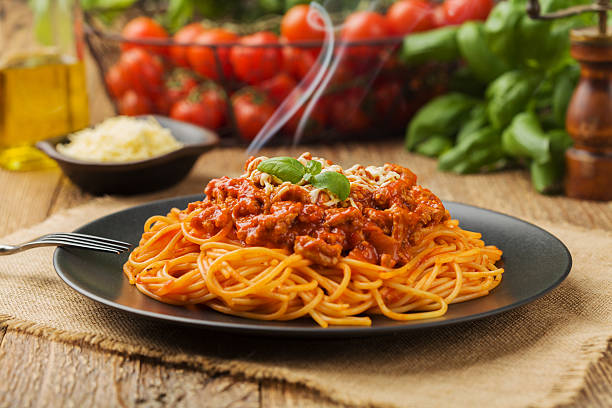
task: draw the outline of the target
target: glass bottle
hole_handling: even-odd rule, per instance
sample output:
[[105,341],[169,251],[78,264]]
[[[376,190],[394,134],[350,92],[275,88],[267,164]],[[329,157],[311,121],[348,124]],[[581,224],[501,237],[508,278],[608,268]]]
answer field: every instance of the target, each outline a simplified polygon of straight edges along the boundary
[[0,5],[0,167],[11,170],[31,170],[53,166],[54,162],[33,146],[37,141],[69,133],[88,126],[89,117],[81,31],[82,22],[74,16],[79,16],[76,3],[72,0],[1,0]]

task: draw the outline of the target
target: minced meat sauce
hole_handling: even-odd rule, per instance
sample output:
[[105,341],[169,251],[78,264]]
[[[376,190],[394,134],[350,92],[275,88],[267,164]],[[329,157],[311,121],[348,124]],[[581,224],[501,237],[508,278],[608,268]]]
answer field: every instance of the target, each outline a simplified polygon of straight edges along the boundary
[[261,246],[291,250],[320,265],[329,266],[337,264],[342,255],[388,267],[398,267],[409,260],[408,249],[418,238],[418,231],[423,227],[442,222],[449,217],[440,199],[428,190],[416,184],[416,176],[409,170],[400,166],[386,164],[385,168],[395,171],[400,177],[371,190],[352,182],[349,199],[329,207],[320,202],[312,203],[307,189],[296,184],[268,193],[261,187],[247,177],[232,178],[224,177],[211,180],[205,190],[206,200],[189,204],[188,211],[203,208],[201,213],[191,219],[191,226],[195,233],[205,237],[213,236],[229,223],[234,224],[228,238],[239,241],[246,246]]

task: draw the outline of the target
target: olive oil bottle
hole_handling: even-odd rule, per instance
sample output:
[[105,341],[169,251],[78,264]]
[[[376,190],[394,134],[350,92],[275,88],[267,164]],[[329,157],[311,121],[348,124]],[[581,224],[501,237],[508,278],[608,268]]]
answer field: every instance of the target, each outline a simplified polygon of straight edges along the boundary
[[[89,117],[84,64],[77,50],[78,41],[74,29],[74,7],[63,7],[67,3],[50,0],[46,14],[35,17],[23,1],[6,0],[11,3],[0,15],[0,35],[6,44],[0,44],[0,167],[11,170],[30,170],[53,166],[54,162],[33,146],[37,141],[69,133],[88,126]],[[11,21],[11,15],[19,15],[17,22]],[[31,18],[24,24],[24,15]]]

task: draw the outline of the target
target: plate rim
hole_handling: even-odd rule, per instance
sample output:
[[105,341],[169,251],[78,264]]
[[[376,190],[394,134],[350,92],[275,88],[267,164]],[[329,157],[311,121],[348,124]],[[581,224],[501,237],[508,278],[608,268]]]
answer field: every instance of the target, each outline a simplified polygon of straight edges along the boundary
[[[560,246],[567,257],[567,266],[561,275],[549,286],[530,296],[505,306],[482,312],[441,321],[433,319],[427,319],[409,325],[389,326],[369,326],[365,327],[347,326],[331,326],[327,328],[315,327],[292,327],[258,326],[256,320],[245,319],[246,323],[220,322],[203,319],[196,319],[148,311],[123,305],[104,298],[85,289],[71,281],[58,263],[59,254],[65,250],[58,246],[53,253],[53,267],[62,281],[78,293],[92,300],[121,311],[170,324],[181,325],[238,334],[284,337],[314,337],[318,338],[359,337],[386,335],[438,327],[445,327],[481,319],[501,314],[530,303],[550,292],[561,284],[568,276],[573,265],[573,259],[571,253],[565,244],[553,234],[530,222],[511,215],[473,205],[447,200],[442,200],[444,205],[450,204],[487,212],[536,228],[555,240]],[[198,197],[202,198],[205,194],[201,193],[161,199],[144,203],[126,208],[103,216],[82,225],[72,232],[78,231],[95,223],[101,222],[120,213],[133,210],[137,208],[178,200],[194,200]]]

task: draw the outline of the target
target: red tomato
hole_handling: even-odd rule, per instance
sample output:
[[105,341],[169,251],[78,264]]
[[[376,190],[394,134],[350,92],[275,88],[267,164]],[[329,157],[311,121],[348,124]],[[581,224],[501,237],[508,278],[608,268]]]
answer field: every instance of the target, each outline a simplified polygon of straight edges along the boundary
[[310,7],[307,5],[296,5],[286,12],[282,19],[280,31],[282,36],[291,42],[296,41],[319,41],[324,39],[325,35],[324,31],[317,29],[316,25],[323,27],[323,21],[320,15],[314,10],[311,18],[314,19],[315,27],[311,26],[308,16],[309,16]]
[[[326,113],[326,105],[324,99],[320,99],[315,106],[306,122],[305,132],[304,136],[315,135],[321,132],[324,128],[327,120]],[[289,136],[293,136],[296,132],[305,110],[305,106],[302,106],[296,113],[284,126],[284,130]]]
[[332,99],[329,113],[331,122],[335,129],[343,133],[361,133],[368,129],[370,124],[370,120],[367,114],[361,107],[365,94],[363,90],[356,88],[352,88],[340,94],[332,96]]
[[267,98],[264,94],[252,88],[244,88],[232,97],[232,104],[237,126],[241,137],[246,140],[253,140],[258,133],[270,118],[275,111],[275,107]]
[[134,48],[122,53],[118,63],[120,69],[129,87],[137,93],[148,96],[157,96],[163,93],[163,80],[164,68],[159,58],[153,56],[148,52],[141,48]]
[[126,80],[118,64],[112,66],[107,72],[105,76],[105,81],[108,89],[112,96],[116,99],[120,98],[125,92],[129,88],[129,84]]
[[[121,33],[121,34],[124,39],[137,40],[144,40],[148,39],[159,40],[164,40],[168,39],[168,35],[165,29],[158,23],[154,20],[148,17],[141,16],[133,19],[126,24]],[[139,47],[161,55],[168,55],[168,48],[163,46],[145,45],[135,43],[125,42],[121,46],[123,51]]]
[[471,20],[486,20],[494,4],[493,0],[445,0],[443,4],[444,13],[447,24],[454,25],[458,25]]
[[186,97],[198,84],[194,77],[186,70],[176,69],[166,81],[166,96],[170,104],[171,105]]
[[203,91],[197,90],[192,91],[187,98],[180,100],[173,105],[170,112],[170,116],[177,120],[188,122],[210,129],[217,129],[224,125],[226,120],[226,109],[227,107],[225,99],[216,88],[205,88]]
[[433,15],[433,7],[427,1],[421,0],[402,0],[393,4],[388,10],[386,15],[390,28],[395,35],[405,35],[412,32],[425,31],[434,28]]
[[272,78],[267,80],[263,82],[259,85],[259,89],[265,92],[272,100],[278,104],[285,100],[292,90],[296,87],[297,83],[291,76],[286,73],[281,72],[281,73]]
[[123,95],[119,101],[118,104],[119,113],[122,115],[126,115],[133,116],[149,113],[152,111],[151,103],[147,97],[139,94],[132,90],[127,90]]
[[[352,42],[372,40],[380,40],[389,37],[392,33],[385,17],[375,12],[369,11],[358,11],[348,16],[341,31],[341,38],[343,41]],[[381,51],[381,47],[371,45],[357,46],[349,46],[347,50],[347,55],[357,57],[375,57]]]
[[402,81],[398,80],[390,80],[375,84],[370,96],[370,102],[373,107],[373,111],[376,121],[387,127],[405,126],[409,119],[409,106],[403,94]]
[[300,80],[308,73],[312,66],[316,64],[320,49],[301,48],[286,46],[282,48],[283,64],[283,69],[295,78]]
[[439,5],[434,8],[432,17],[432,21],[434,26],[434,28],[438,28],[443,27],[448,25],[448,21],[447,23],[443,5]]
[[[215,56],[215,51],[219,58],[224,77],[227,79],[232,77],[232,69],[230,61],[230,47],[219,47],[215,49],[203,46],[191,46],[187,52],[187,56],[189,63],[194,70],[204,77],[220,81],[220,77]],[[234,32],[219,28],[206,30],[196,37],[194,42],[203,45],[212,45],[234,43],[240,39]]]
[[[206,29],[199,23],[192,23],[182,28],[175,33],[173,37],[173,42],[176,44],[182,44],[195,42],[196,37]],[[172,60],[175,65],[185,67],[189,67],[189,63],[187,57],[187,52],[189,47],[178,45],[170,48],[170,55]]]
[[246,46],[234,46],[230,53],[230,59],[237,78],[250,84],[255,84],[273,77],[280,70],[282,62],[282,56],[276,35],[270,32],[262,31],[242,38],[239,43]]

